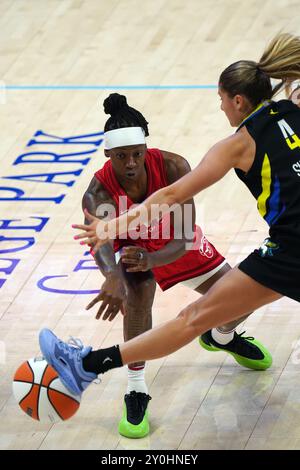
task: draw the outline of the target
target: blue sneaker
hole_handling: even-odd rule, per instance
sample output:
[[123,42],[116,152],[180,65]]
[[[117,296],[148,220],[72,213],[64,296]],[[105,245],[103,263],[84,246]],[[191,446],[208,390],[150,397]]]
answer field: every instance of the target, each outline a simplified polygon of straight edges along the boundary
[[74,394],[80,395],[98,376],[94,373],[85,371],[83,368],[82,359],[89,354],[93,347],[84,347],[80,340],[71,338],[70,345],[62,341],[53,334],[51,330],[45,328],[40,331],[39,337],[40,349],[47,362],[55,369],[64,385]]

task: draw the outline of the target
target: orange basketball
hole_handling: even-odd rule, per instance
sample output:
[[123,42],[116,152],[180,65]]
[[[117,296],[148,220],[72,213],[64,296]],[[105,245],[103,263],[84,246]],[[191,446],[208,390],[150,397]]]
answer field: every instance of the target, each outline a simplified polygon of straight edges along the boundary
[[32,418],[40,421],[49,422],[56,422],[68,419],[74,415],[80,406],[80,396],[72,394],[62,383],[54,369],[42,358],[33,358],[22,363],[15,373],[13,383],[13,391],[16,401],[24,412]]

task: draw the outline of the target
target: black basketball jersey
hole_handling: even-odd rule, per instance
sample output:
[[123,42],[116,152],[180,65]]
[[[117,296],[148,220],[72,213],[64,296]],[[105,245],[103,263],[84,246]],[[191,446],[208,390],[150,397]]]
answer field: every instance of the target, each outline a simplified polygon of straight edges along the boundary
[[239,169],[235,170],[238,176],[246,185],[257,201],[258,210],[270,227],[270,233],[279,233],[287,236],[292,235],[294,240],[300,236],[300,109],[289,100],[282,100],[277,102],[270,101],[262,103],[256,110],[243,121],[239,127],[245,126],[256,143],[256,152],[254,161],[250,170],[246,173]]

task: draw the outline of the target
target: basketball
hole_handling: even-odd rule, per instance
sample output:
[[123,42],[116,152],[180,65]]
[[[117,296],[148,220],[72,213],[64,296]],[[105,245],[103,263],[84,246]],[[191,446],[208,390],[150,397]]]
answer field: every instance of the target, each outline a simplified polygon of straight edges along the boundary
[[72,394],[63,384],[59,378],[57,372],[46,362],[44,358],[32,358],[20,365],[15,373],[13,381],[13,393],[16,400],[20,407],[27,415],[36,420],[43,422],[57,422],[66,420],[72,417],[77,411],[80,405],[80,396]]

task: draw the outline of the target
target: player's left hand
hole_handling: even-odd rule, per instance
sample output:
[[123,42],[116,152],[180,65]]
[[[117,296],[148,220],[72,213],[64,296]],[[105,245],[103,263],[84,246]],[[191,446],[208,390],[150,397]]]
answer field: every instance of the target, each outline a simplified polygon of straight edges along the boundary
[[141,247],[135,246],[129,246],[122,248],[121,256],[121,261],[128,266],[126,270],[128,272],[133,272],[146,271],[150,270],[154,267],[153,264],[151,254],[145,249]]

